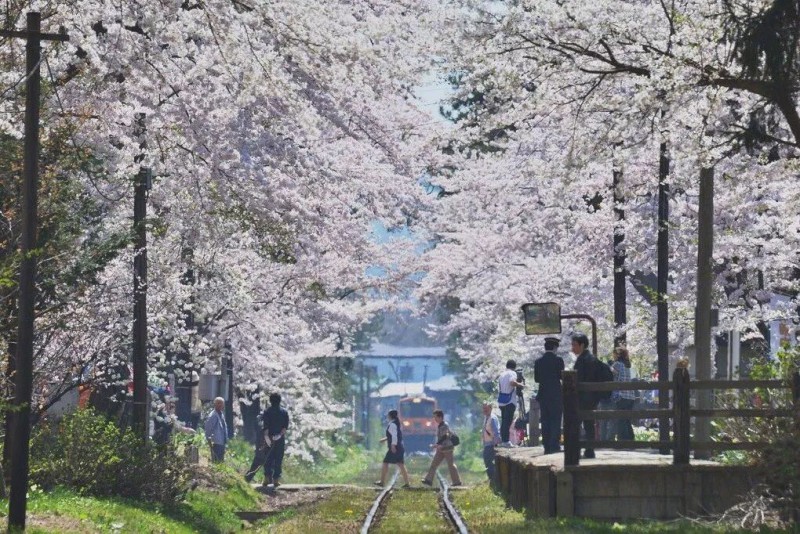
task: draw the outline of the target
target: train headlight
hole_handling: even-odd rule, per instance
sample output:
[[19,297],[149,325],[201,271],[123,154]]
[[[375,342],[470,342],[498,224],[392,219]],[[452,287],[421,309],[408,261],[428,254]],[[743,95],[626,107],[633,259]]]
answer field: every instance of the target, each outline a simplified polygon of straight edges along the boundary
[[403,426],[407,427],[411,425],[411,423],[410,422],[406,420],[407,421],[403,421]]

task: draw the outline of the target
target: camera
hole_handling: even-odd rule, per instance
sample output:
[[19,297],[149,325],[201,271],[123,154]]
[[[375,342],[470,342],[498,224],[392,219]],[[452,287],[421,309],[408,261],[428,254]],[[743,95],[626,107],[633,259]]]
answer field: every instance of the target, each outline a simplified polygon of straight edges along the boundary
[[[525,383],[525,381],[522,370],[517,369],[519,370],[516,370],[516,382],[523,384]],[[522,396],[523,394],[523,390],[522,386],[517,386],[516,388],[516,392],[518,396]]]

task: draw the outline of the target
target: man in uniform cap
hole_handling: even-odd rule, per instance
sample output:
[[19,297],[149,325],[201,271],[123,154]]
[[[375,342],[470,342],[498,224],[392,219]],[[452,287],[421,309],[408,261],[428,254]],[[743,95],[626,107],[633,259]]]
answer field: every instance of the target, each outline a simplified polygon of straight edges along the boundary
[[556,351],[560,343],[560,338],[547,337],[544,344],[545,352],[534,364],[534,379],[540,385],[536,397],[540,406],[542,439],[545,454],[560,452],[561,421],[562,417],[562,402],[561,373],[565,367],[563,359],[556,355]]

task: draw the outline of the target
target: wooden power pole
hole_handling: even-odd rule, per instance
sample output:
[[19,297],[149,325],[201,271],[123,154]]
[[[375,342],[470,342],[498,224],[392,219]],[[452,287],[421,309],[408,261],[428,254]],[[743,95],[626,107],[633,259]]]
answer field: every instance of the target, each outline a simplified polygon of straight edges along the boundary
[[26,95],[22,203],[22,230],[20,251],[22,260],[20,268],[18,304],[18,325],[14,406],[15,414],[12,432],[10,462],[11,480],[8,523],[9,531],[25,529],[29,467],[30,415],[32,398],[34,324],[35,286],[38,215],[39,134],[41,41],[67,41],[68,37],[62,32],[58,34],[41,33],[41,15],[37,12],[28,12],[27,17],[27,27],[25,31],[1,30],[0,36],[26,39]]
[[[700,186],[698,216],[697,296],[695,320],[696,379],[707,380],[711,378],[711,319],[713,272],[712,273],[714,228],[714,168],[702,168],[700,176]],[[697,442],[706,442],[710,440],[710,420],[706,418],[697,418],[695,433]],[[711,390],[699,390],[698,395],[698,409],[711,409]],[[709,455],[707,451],[695,451],[695,458],[707,458]]]
[[617,166],[616,161],[613,173],[613,190],[615,221],[613,244],[614,242],[614,321],[617,332],[614,339],[614,348],[625,345],[627,340],[626,334],[623,330],[627,322],[626,289],[627,272],[626,267],[626,253],[624,241],[625,236],[624,223],[625,219],[624,200],[624,180],[622,168]]
[[[666,142],[661,142],[659,152],[658,220],[657,253],[657,324],[656,328],[658,381],[666,384],[670,379],[669,370],[668,337],[669,333],[668,320],[668,299],[669,255],[669,187],[668,180],[670,169],[670,160],[668,155]],[[665,442],[670,440],[669,419],[661,417],[659,421],[659,440]],[[659,409],[664,410],[669,409],[669,389],[659,389]],[[661,449],[661,454],[669,454],[669,449]]]
[[134,244],[135,248],[133,289],[134,305],[134,316],[132,333],[133,337],[133,348],[132,355],[134,388],[133,395],[133,428],[135,433],[141,437],[143,441],[147,441],[149,434],[149,395],[147,383],[147,315],[146,305],[147,299],[147,259],[146,214],[147,192],[150,188],[151,173],[149,169],[142,168],[136,177],[134,192]]

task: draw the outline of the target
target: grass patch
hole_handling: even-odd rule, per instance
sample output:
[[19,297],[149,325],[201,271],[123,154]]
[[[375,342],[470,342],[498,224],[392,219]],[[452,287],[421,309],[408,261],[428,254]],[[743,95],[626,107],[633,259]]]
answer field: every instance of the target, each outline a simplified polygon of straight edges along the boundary
[[[359,445],[336,445],[334,458],[320,459],[313,463],[303,461],[296,457],[287,456],[284,460],[282,479],[283,483],[311,484],[318,483],[343,484],[370,484],[379,478],[381,462],[386,452],[386,448],[380,448],[368,450]],[[486,482],[485,470],[482,459],[482,450],[476,446],[477,438],[467,441],[464,448],[458,447],[456,460],[462,480],[466,485]],[[225,464],[242,476],[249,468],[255,452],[253,445],[240,438],[235,438],[228,443]],[[406,463],[412,482],[420,480],[426,472],[432,457],[428,455],[406,454]],[[439,470],[449,480],[446,463],[443,463]],[[263,470],[256,474],[254,481],[261,482]],[[201,448],[201,454],[205,456],[209,453]],[[475,433],[464,433],[459,435],[468,436]]]
[[423,532],[428,533],[451,533],[452,529],[443,515],[439,506],[439,492],[427,489],[406,490],[400,489],[394,492],[389,499],[387,508],[378,525],[377,532],[386,534]]
[[[477,534],[502,532],[505,534],[526,533],[615,533],[624,532],[636,534],[676,533],[703,534],[711,534],[746,531],[727,527],[705,527],[686,521],[655,522],[639,520],[613,523],[584,519],[526,519],[524,513],[507,508],[504,500],[490,489],[487,483],[463,491],[451,492],[451,499],[458,509],[469,531]],[[780,532],[764,529],[759,532]]]
[[[338,445],[334,451],[334,457],[327,459],[320,459],[313,463],[304,461],[296,457],[286,456],[283,465],[282,482],[287,483],[307,484],[318,483],[328,483],[337,484],[350,483],[360,480],[360,475],[382,459],[385,451],[366,450],[362,447],[357,445]],[[235,438],[228,443],[225,463],[237,472],[243,475],[249,468],[254,455],[254,446],[241,438]],[[257,483],[262,480],[263,470],[259,470],[254,479]]]
[[326,534],[355,533],[359,531],[372,503],[378,494],[374,490],[337,489],[332,491],[329,498],[305,508],[288,511],[257,524],[258,532],[268,533],[295,534]]
[[[80,495],[74,491],[59,487],[51,492],[32,491],[28,503],[30,532],[47,533],[78,532],[149,533],[227,533],[242,530],[242,521],[234,514],[238,510],[260,510],[262,497],[241,480],[238,474],[227,467],[211,470],[205,475],[214,481],[214,488],[201,488],[189,493],[184,501],[170,506],[162,506],[151,503],[110,497],[102,498]],[[0,501],[0,516],[7,514],[8,501]]]
[[115,498],[98,498],[78,495],[66,489],[58,489],[52,493],[32,494],[28,502],[28,522],[31,532],[118,532],[122,533],[169,532],[179,534],[196,532],[192,527],[172,518],[165,516],[159,508]]

